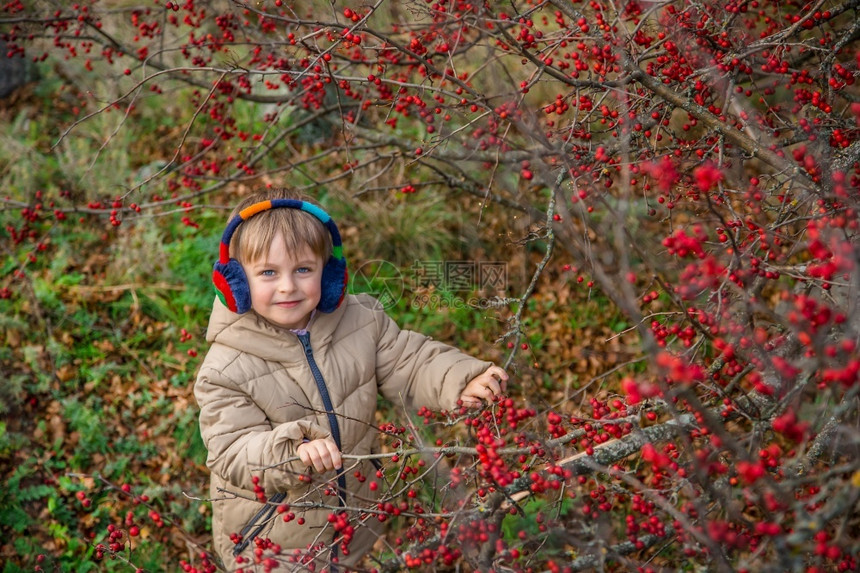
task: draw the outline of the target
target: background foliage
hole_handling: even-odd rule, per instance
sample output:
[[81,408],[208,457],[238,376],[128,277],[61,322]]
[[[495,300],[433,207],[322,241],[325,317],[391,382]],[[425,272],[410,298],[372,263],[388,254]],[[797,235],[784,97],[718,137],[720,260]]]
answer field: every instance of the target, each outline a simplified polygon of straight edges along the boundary
[[[361,6],[320,3],[198,1],[160,2],[93,1],[67,4],[7,1],[0,19],[5,61],[27,83],[2,100],[0,294],[2,402],[0,519],[4,570],[210,570],[206,461],[191,391],[212,294],[208,278],[227,210],[237,198],[260,186],[288,184],[316,198],[339,222],[357,289],[382,294],[394,268],[403,287],[389,309],[398,322],[503,364],[514,374],[509,397],[477,413],[404,415],[395,404],[379,404],[389,481],[407,484],[382,507],[393,528],[367,568],[397,569],[822,571],[857,569],[860,484],[858,448],[858,194],[860,187],[857,0],[702,2],[378,2]],[[502,262],[507,272],[501,290],[422,277],[426,262]]]

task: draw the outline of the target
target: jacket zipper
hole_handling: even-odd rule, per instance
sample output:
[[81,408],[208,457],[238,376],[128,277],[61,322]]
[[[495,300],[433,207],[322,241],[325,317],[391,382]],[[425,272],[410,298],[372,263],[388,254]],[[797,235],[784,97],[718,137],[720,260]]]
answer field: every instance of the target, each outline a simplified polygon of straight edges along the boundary
[[[302,345],[310,369],[323,401],[333,438],[339,451],[342,451],[339,425],[325,380],[314,358],[310,340],[310,334],[306,332],[297,336]],[[261,533],[267,522],[276,509],[276,505],[286,498],[286,493],[276,493],[269,499],[270,503],[264,507],[245,525],[240,534],[242,541],[234,547],[233,554],[237,556]],[[340,471],[337,476],[338,492],[338,506],[342,508],[345,504],[346,481],[344,472]],[[253,532],[245,539],[244,535],[253,528]],[[333,554],[336,555],[336,546],[333,550]]]
[[343,450],[342,449],[339,425],[328,390],[325,380],[314,358],[312,348],[310,342],[310,333],[306,332],[297,336],[303,347],[311,371],[323,401],[333,438],[339,450]]
[[[297,335],[304,349],[309,366],[323,401],[333,438],[339,451],[343,452],[342,448],[339,425],[324,378],[314,358],[310,340],[310,332]],[[338,499],[338,507],[345,507],[346,482],[345,473],[342,469],[337,475]],[[338,554],[338,547],[333,544],[331,551],[332,559],[329,569],[330,573],[337,573],[336,559]],[[337,531],[333,537],[337,538]]]

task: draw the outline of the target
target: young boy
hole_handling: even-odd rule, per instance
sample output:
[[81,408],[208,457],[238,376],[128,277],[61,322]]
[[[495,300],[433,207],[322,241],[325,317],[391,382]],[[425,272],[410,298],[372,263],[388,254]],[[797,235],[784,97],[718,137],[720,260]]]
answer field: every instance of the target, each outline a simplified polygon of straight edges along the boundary
[[[207,340],[211,345],[199,371],[194,391],[200,408],[200,429],[208,454],[213,504],[214,546],[228,570],[265,568],[264,559],[274,555],[282,569],[304,569],[299,562],[314,559],[316,569],[336,563],[346,569],[369,552],[379,532],[376,518],[357,523],[358,511],[349,511],[352,529],[336,531],[327,519],[340,508],[372,507],[374,494],[370,487],[377,470],[369,460],[345,464],[341,454],[366,455],[376,449],[376,404],[378,392],[396,404],[450,411],[460,403],[473,407],[504,392],[508,376],[504,370],[414,332],[399,329],[371,296],[345,294],[346,271],[338,230],[326,212],[283,191],[268,191],[246,198],[235,209],[225,232],[213,277],[218,293],[209,321]],[[326,493],[325,482],[337,485]]]

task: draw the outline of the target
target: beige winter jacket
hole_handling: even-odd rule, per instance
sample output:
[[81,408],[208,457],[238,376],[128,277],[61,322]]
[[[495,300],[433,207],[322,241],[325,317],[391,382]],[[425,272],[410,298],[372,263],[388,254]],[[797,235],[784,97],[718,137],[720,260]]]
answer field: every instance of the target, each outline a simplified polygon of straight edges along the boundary
[[[305,551],[309,545],[332,544],[334,529],[326,520],[338,503],[336,495],[325,495],[318,482],[327,479],[336,484],[335,475],[314,475],[315,484],[298,481],[308,471],[297,461],[287,463],[303,440],[327,437],[333,433],[311,364],[317,364],[337,417],[343,454],[370,454],[377,443],[376,405],[378,392],[396,404],[435,409],[453,409],[466,383],[492,365],[417,333],[399,329],[373,297],[348,295],[341,306],[330,314],[317,313],[310,324],[309,351],[295,333],[276,327],[252,312],[240,315],[232,313],[216,299],[206,335],[211,347],[200,368],[194,390],[200,409],[200,429],[208,454],[207,464],[211,472],[214,545],[229,571],[238,568],[230,535],[239,532],[264,505],[256,501],[252,479],[256,475],[267,496],[285,492],[296,518],[285,523],[282,515],[276,513],[260,536],[281,545],[281,556]],[[376,469],[369,460],[357,463],[348,459],[343,462],[347,481],[346,507],[373,507],[369,485],[375,478]],[[360,527],[355,522],[356,512],[350,512],[356,532],[347,555],[337,555],[342,565],[358,560],[371,549],[380,526],[375,518]],[[242,553],[244,571],[253,571],[253,544]],[[323,504],[329,508],[302,510],[302,501]],[[323,552],[317,565],[328,564],[329,552]],[[368,477],[362,484],[355,476],[356,472]],[[297,518],[304,517],[304,525],[297,524]],[[283,561],[278,570],[287,569]]]

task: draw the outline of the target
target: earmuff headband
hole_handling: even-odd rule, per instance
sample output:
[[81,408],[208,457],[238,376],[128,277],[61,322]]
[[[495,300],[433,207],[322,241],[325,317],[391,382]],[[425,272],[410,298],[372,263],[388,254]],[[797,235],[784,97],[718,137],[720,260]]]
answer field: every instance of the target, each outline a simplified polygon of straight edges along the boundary
[[290,208],[304,211],[312,215],[324,225],[331,235],[333,251],[332,255],[335,259],[343,260],[342,244],[339,232],[331,216],[322,209],[315,205],[300,200],[288,199],[274,199],[253,204],[239,212],[228,224],[222,236],[219,252],[219,260],[223,265],[230,261],[229,250],[230,242],[239,225],[261,212],[277,208]]

